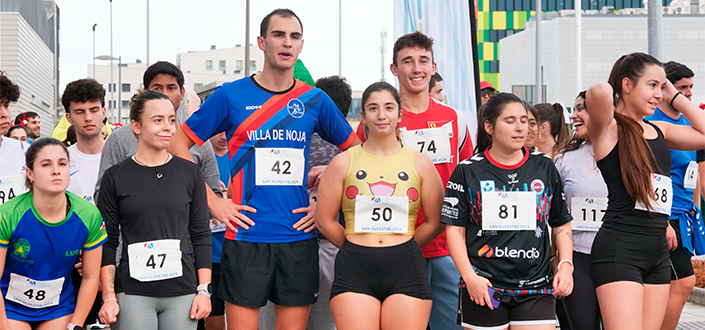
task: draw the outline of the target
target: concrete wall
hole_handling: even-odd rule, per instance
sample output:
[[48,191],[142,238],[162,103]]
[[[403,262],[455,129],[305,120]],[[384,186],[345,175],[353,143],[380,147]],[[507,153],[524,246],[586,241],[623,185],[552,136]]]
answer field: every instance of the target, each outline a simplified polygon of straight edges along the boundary
[[55,55],[18,12],[1,12],[0,17],[0,59],[0,70],[4,70],[12,81],[20,86],[21,94],[17,103],[11,103],[10,108],[13,119],[19,112],[33,111],[39,113],[42,126],[41,136],[50,136],[55,123],[54,106],[56,102],[56,63]]
[[[613,64],[620,56],[633,52],[647,52],[647,24],[645,15],[582,15],[582,90],[599,81],[606,81]],[[554,102],[559,99],[570,106],[577,95],[576,88],[576,64],[575,19],[573,14],[542,21],[542,33],[541,37],[543,70],[543,81],[547,88],[546,95],[546,102]],[[685,64],[695,72],[693,101],[697,103],[705,103],[705,27],[705,15],[664,15],[663,22],[664,61],[673,60]],[[532,21],[524,31],[500,40],[500,66],[502,85],[502,91],[511,91],[513,85],[535,85],[535,29]]]

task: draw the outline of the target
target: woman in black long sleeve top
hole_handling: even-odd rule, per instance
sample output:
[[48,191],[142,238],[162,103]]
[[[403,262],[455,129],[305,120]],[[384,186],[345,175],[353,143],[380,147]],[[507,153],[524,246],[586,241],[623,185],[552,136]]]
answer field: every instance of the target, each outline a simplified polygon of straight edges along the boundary
[[[168,154],[166,149],[175,131],[175,112],[166,95],[152,91],[147,91],[134,97],[131,104],[131,124],[139,141],[139,151],[132,157],[108,169],[102,180],[98,206],[105,220],[108,238],[103,255],[101,274],[104,304],[100,313],[101,321],[110,324],[114,322],[113,329],[161,328],[178,329],[196,329],[196,319],[203,318],[210,314],[211,241],[208,223],[209,219],[204,181],[198,167],[190,162]],[[122,253],[116,270],[116,250],[122,238]]]

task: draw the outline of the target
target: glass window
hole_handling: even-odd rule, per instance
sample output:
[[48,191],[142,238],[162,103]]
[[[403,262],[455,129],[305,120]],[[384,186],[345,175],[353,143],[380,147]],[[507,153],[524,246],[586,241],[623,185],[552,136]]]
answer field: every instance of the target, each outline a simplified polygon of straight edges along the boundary
[[[534,1],[530,0],[523,0],[523,6],[522,10],[527,11],[535,10],[534,9]],[[589,0],[585,0],[587,1]]]
[[226,71],[226,61],[224,60],[220,60],[219,63],[219,71],[223,71],[222,72]]
[[237,60],[236,62],[236,66],[235,73],[241,73],[243,69],[243,61],[241,60]]
[[129,101],[123,100],[122,103],[122,109],[128,109],[129,107]]
[[213,61],[211,60],[206,60],[206,66],[205,70],[208,71],[213,71]]
[[[506,0],[506,11],[510,12],[515,10],[514,8],[515,0]],[[507,13],[507,15],[511,15],[511,13]]]
[[490,0],[490,11],[497,11],[498,3],[497,5],[498,0]]
[[513,1],[511,0],[498,0],[498,11],[505,11],[506,9],[506,2],[509,1]]
[[122,92],[129,92],[131,91],[131,87],[130,83],[123,83],[122,86]]
[[519,11],[524,10],[522,5],[523,1],[521,0],[514,0],[514,10]]
[[250,65],[249,69],[251,73],[254,73],[256,70],[256,61],[252,60],[250,61]]
[[498,42],[498,31],[496,30],[490,30],[489,32],[490,40],[488,41],[493,42]]
[[202,87],[204,85],[201,83],[194,83],[194,89],[197,89]]

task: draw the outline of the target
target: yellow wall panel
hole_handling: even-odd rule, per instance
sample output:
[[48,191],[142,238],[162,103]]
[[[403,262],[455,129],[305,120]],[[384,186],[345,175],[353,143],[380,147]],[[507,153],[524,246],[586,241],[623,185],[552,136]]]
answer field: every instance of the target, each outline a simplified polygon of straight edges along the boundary
[[492,12],[492,29],[497,30],[503,30],[507,29],[506,22],[506,16],[507,12],[501,11],[494,11],[496,12]]

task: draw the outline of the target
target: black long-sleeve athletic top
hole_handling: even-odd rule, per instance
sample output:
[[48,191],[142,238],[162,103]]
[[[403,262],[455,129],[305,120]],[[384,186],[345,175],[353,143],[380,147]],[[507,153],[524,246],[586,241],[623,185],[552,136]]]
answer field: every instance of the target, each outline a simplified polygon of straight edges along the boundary
[[[198,166],[181,158],[174,157],[164,165],[155,167],[146,167],[138,164],[130,158],[108,169],[103,177],[97,205],[104,219],[108,235],[108,242],[104,245],[102,262],[102,266],[116,264],[116,251],[122,234],[122,253],[115,280],[115,292],[147,296],[177,296],[196,292],[197,280],[196,269],[211,268],[211,233],[209,227],[209,214],[204,180]],[[178,240],[181,253],[182,275],[174,278],[140,281],[131,277],[129,262],[139,263],[129,257],[128,246],[146,248],[150,242],[159,240]],[[156,268],[164,265],[157,251],[151,260],[140,259],[141,267],[149,266]]]

